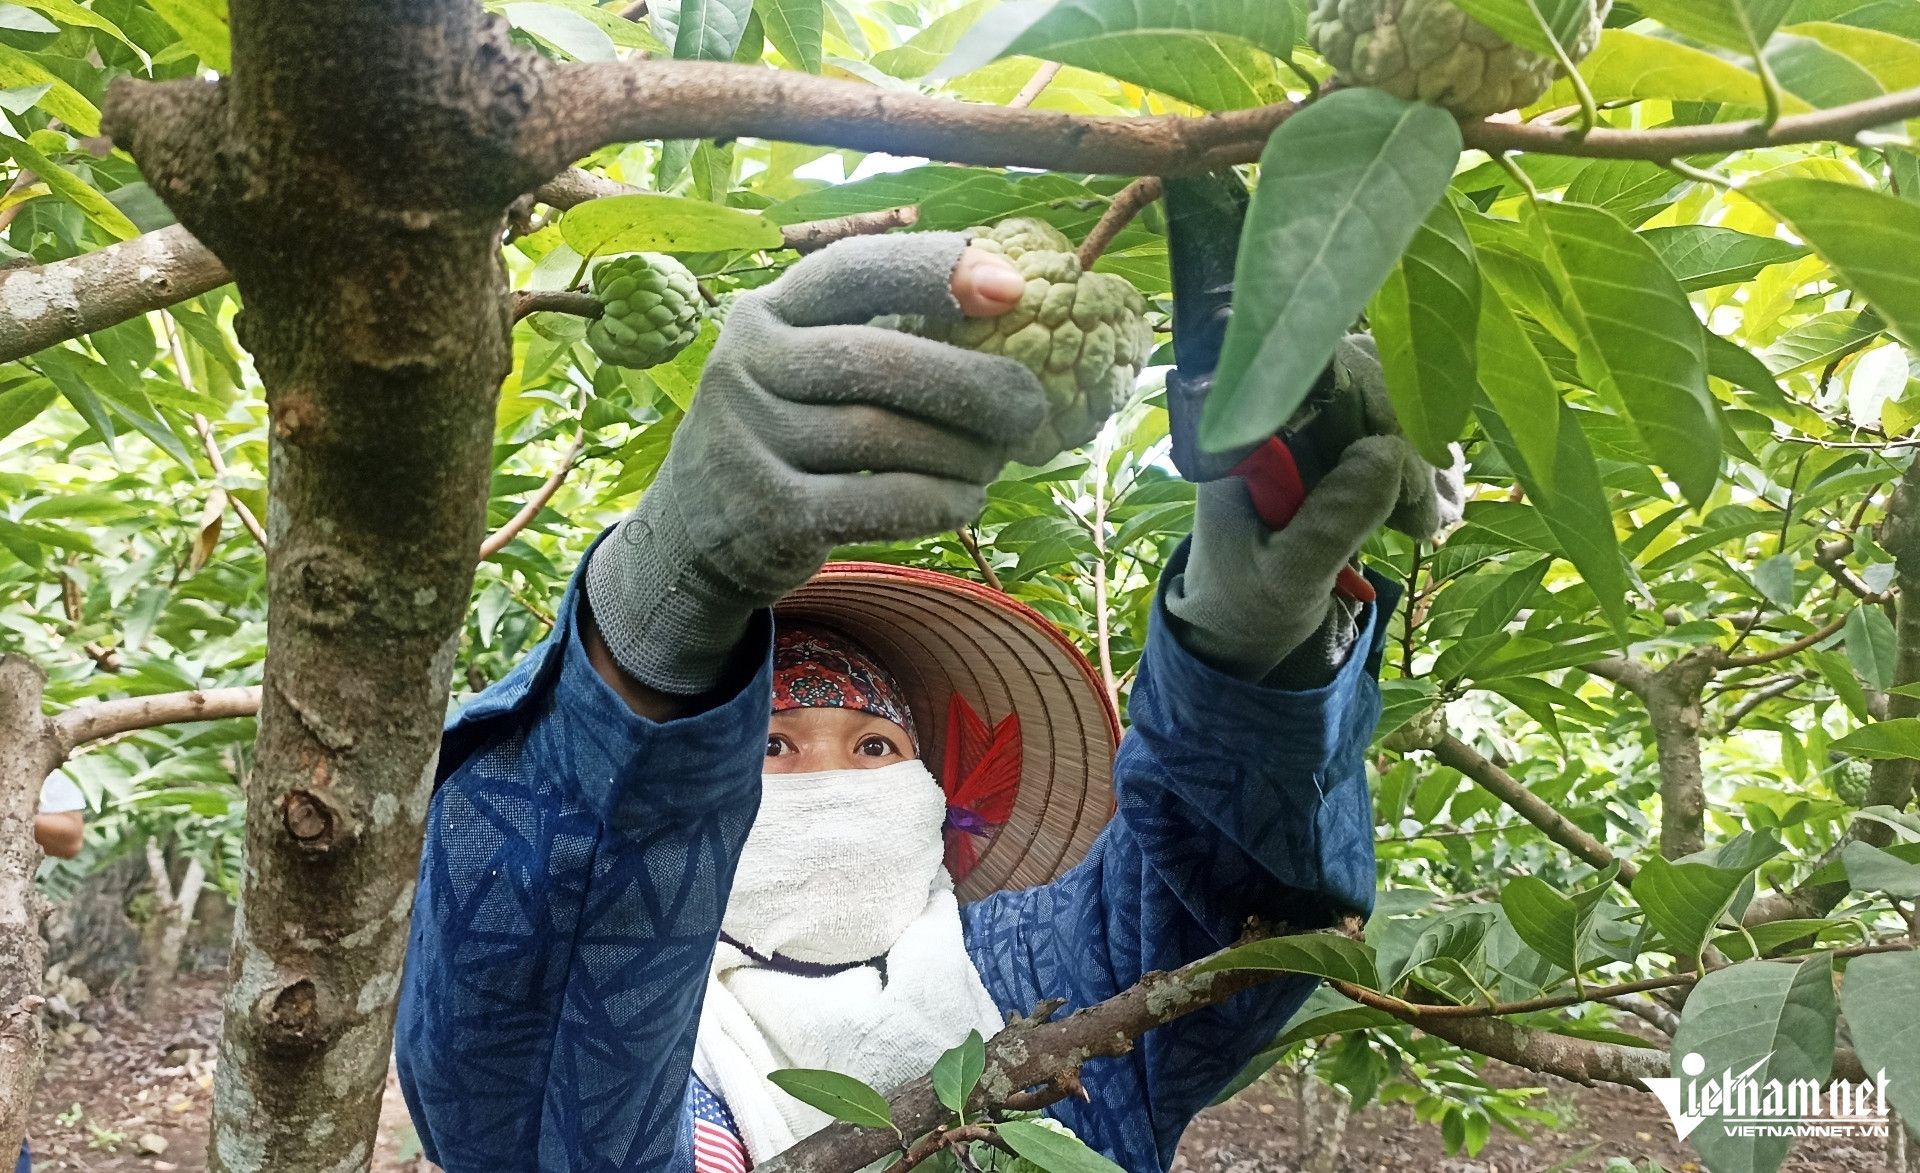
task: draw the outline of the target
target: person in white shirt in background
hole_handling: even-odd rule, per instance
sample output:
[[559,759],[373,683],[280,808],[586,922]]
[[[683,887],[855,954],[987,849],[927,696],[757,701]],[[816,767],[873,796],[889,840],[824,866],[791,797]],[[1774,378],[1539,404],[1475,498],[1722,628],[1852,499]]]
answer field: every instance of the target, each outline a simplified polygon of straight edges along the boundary
[[79,853],[83,844],[86,801],[78,787],[64,775],[56,773],[49,776],[42,787],[37,813],[34,820],[34,838],[47,855],[64,859],[74,859]]

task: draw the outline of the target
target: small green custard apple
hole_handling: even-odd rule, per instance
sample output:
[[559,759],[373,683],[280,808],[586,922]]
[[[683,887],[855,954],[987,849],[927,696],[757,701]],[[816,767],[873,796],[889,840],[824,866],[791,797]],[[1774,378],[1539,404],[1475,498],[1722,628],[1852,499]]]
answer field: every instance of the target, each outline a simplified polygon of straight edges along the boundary
[[586,341],[602,362],[640,370],[671,360],[697,337],[701,320],[701,299],[695,277],[682,263],[667,255],[654,253],[638,253],[603,261],[593,271],[592,292],[604,313],[587,326]]
[[1863,760],[1850,758],[1839,763],[1832,771],[1830,785],[1837,797],[1849,806],[1858,807],[1864,804],[1868,788],[1872,779],[1872,768],[1870,763]]
[[[1344,83],[1380,89],[1405,99],[1433,102],[1463,117],[1483,117],[1527,106],[1545,93],[1555,77],[1558,62],[1514,45],[1448,0],[1310,0],[1307,37]],[[1583,58],[1597,42],[1611,0],[1590,0],[1593,15],[1568,53],[1575,62]]]
[[971,230],[973,246],[1005,255],[1026,279],[1026,291],[1017,305],[1002,316],[933,323],[907,316],[897,320],[897,327],[970,350],[1013,358],[1032,370],[1046,390],[1050,411],[1048,420],[1011,455],[1019,462],[1039,466],[1063,451],[1082,446],[1094,438],[1108,417],[1127,401],[1139,370],[1151,354],[1153,337],[1145,318],[1146,302],[1127,280],[1107,273],[1083,272],[1072,245],[1058,230],[1042,221],[1022,217]]

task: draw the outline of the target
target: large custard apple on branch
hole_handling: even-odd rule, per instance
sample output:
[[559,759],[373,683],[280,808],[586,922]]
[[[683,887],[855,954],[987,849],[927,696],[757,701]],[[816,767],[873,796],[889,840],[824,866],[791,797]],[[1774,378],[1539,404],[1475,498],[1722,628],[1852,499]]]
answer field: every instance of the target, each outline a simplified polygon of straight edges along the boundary
[[701,297],[695,276],[682,262],[664,254],[644,252],[604,260],[593,270],[592,293],[603,314],[588,325],[585,339],[600,360],[623,368],[645,369],[671,360],[697,337],[701,320]]
[[[1463,117],[1484,117],[1523,107],[1539,99],[1552,83],[1560,66],[1556,60],[1515,44],[1466,10],[1481,7],[1476,3],[1455,4],[1454,0],[1313,0],[1308,20],[1308,38],[1343,83],[1380,89],[1405,99],[1433,102]],[[1534,0],[1538,9],[1572,9],[1559,40],[1571,61],[1581,60],[1596,44],[1612,0]]]
[[1128,281],[1110,274],[1084,271],[1069,239],[1041,220],[1020,217],[972,230],[972,246],[1005,255],[1027,280],[1020,303],[1001,316],[934,323],[908,316],[893,321],[899,328],[967,349],[1014,358],[1033,371],[1045,388],[1049,404],[1049,418],[1012,456],[1022,463],[1037,465],[1092,440],[1110,415],[1124,404],[1153,347],[1144,299]]

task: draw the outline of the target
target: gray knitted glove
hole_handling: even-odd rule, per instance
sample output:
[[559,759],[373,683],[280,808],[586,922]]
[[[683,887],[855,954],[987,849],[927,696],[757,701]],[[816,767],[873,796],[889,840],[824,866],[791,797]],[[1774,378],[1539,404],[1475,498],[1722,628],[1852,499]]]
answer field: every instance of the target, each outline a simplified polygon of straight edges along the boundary
[[1200,485],[1190,556],[1183,572],[1168,583],[1165,602],[1183,646],[1204,661],[1237,678],[1291,688],[1317,687],[1330,681],[1357,637],[1358,609],[1332,597],[1335,578],[1382,523],[1424,539],[1459,518],[1463,491],[1459,469],[1435,470],[1398,433],[1371,338],[1355,335],[1344,341],[1335,356],[1336,378],[1358,382],[1367,403],[1369,423],[1377,433],[1351,444],[1334,470],[1314,488],[1291,523],[1279,531],[1268,530],[1255,511],[1244,482],[1232,476]]
[[657,480],[628,518],[593,552],[585,585],[601,634],[619,667],[642,683],[669,694],[694,695],[716,686],[755,609],[768,606],[812,576],[839,543],[912,538],[953,529],[977,517],[1009,450],[1042,422],[1048,408],[1041,384],[1020,363],[861,323],[892,312],[951,319],[961,316],[949,282],[967,239],[953,232],[848,238],[803,261],[771,285],[741,297],[731,311]]

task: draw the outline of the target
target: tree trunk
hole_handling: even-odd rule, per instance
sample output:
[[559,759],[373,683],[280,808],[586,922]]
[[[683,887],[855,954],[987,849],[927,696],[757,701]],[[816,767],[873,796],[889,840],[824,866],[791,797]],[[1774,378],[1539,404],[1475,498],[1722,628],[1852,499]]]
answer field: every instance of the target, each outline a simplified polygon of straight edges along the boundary
[[188,229],[231,269],[245,305],[237,327],[263,378],[270,414],[268,549],[269,634],[256,768],[248,788],[245,877],[230,963],[209,1164],[220,1173],[365,1169],[374,1142],[436,749],[485,517],[495,395],[510,365],[508,298],[499,252],[508,204],[559,166],[520,161],[521,125],[546,85],[548,66],[469,0],[233,0],[233,73],[221,82],[117,83],[107,97],[105,125]]
[[45,1029],[40,1013],[46,946],[39,927],[47,908],[33,881],[42,856],[32,832],[41,784],[63,756],[41,705],[46,674],[25,656],[0,656],[0,1158],[10,1161],[20,1148],[44,1051]]
[[1322,1081],[1309,1070],[1302,1069],[1294,1073],[1292,1079],[1296,1100],[1299,1143],[1296,1153],[1301,1173],[1337,1173],[1350,1111],[1350,1101],[1343,1091]]
[[156,840],[150,837],[145,844],[145,856],[155,895],[154,915],[142,931],[142,1011],[149,1020],[158,1019],[170,1005],[183,949],[205,881],[204,866],[196,859],[189,860],[177,891],[171,883],[164,856]]

